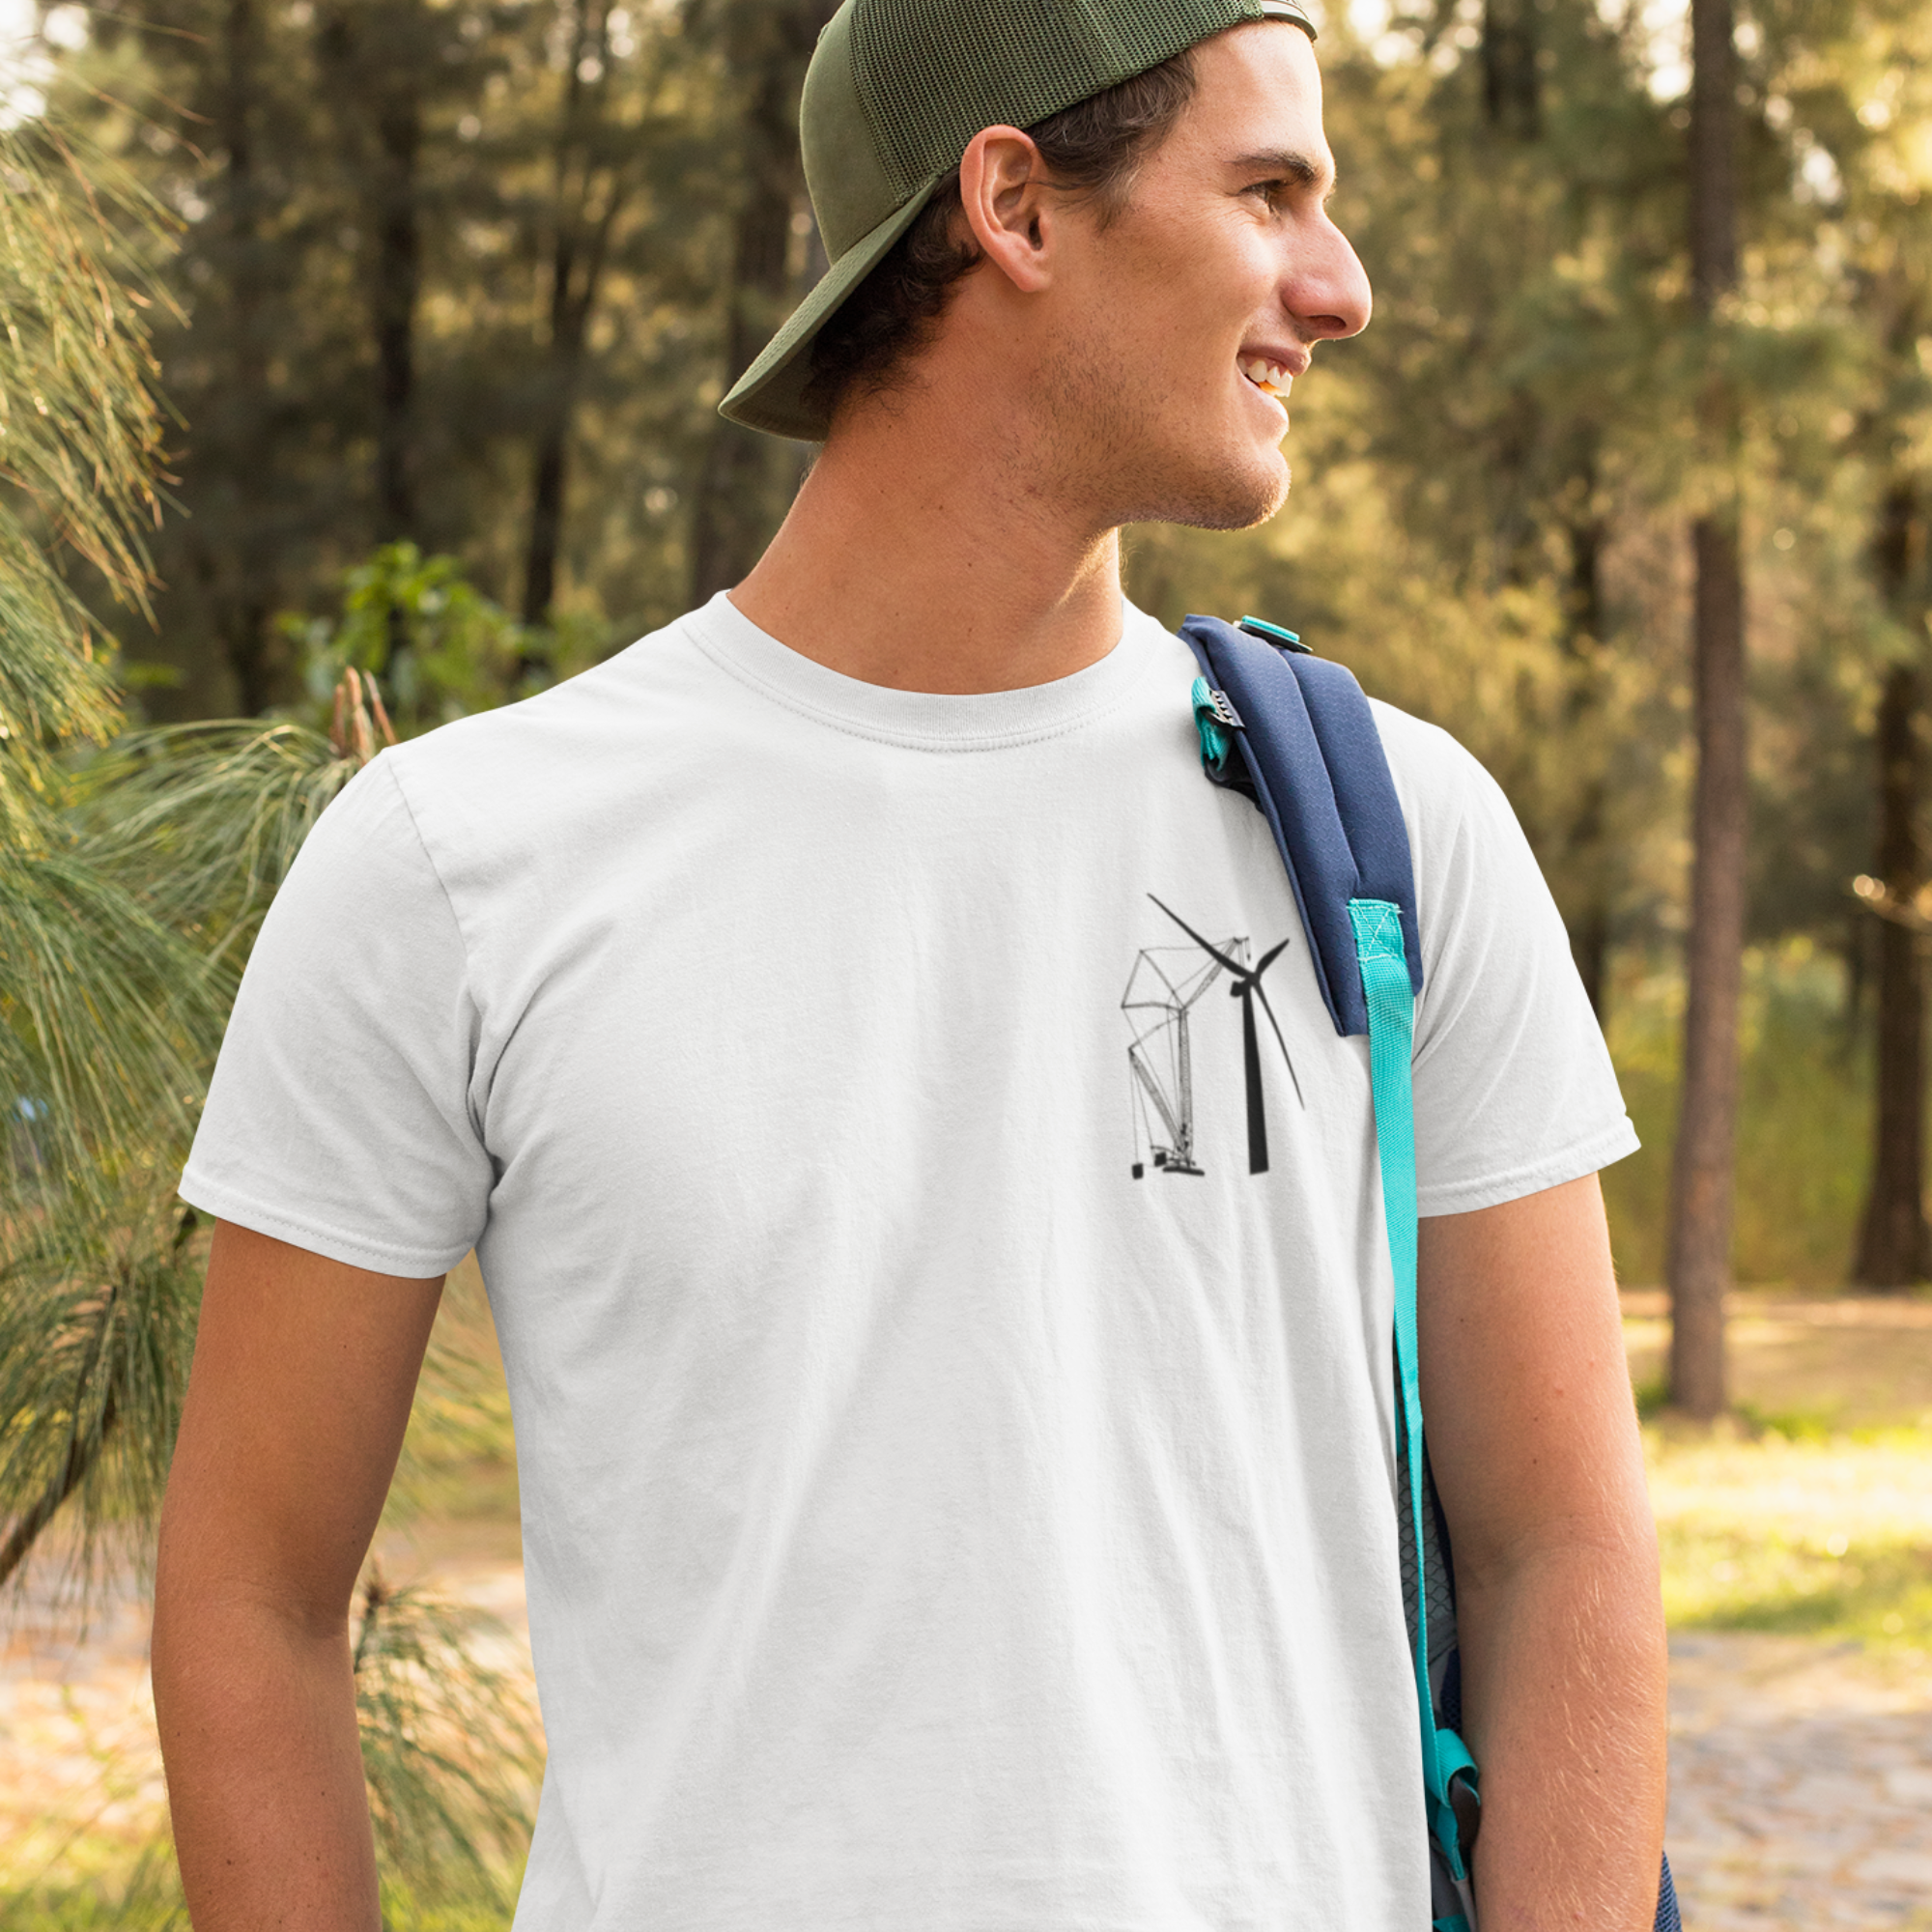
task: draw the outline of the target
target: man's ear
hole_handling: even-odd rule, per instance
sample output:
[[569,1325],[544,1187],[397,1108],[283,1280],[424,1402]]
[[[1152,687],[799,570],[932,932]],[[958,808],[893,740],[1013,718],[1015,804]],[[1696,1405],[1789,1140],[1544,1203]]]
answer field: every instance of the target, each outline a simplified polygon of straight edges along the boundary
[[992,262],[1018,291],[1033,294],[1046,287],[1051,277],[1049,245],[1055,212],[1051,205],[1054,198],[1040,153],[1030,135],[1012,127],[997,126],[980,130],[967,146],[959,166],[960,198],[965,216],[980,254]]

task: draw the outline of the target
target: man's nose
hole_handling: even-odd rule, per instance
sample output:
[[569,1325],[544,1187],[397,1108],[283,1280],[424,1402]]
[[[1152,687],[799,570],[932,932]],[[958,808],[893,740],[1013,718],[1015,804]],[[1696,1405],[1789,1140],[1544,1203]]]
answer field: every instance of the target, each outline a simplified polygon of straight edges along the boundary
[[1366,271],[1348,238],[1323,214],[1315,235],[1295,264],[1287,294],[1287,302],[1307,339],[1337,339],[1357,334],[1369,324],[1373,298]]

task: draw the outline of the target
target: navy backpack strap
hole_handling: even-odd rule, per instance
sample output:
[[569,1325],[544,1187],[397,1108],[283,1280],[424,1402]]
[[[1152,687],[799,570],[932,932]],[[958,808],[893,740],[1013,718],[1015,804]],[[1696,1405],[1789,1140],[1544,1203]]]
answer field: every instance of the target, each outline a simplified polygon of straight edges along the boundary
[[1319,983],[1337,1031],[1344,1036],[1367,1034],[1370,1025],[1349,904],[1366,898],[1399,907],[1410,990],[1419,995],[1423,980],[1411,862],[1406,825],[1370,707],[1358,682],[1344,667],[1252,637],[1215,617],[1190,614],[1179,632],[1202,667],[1212,724],[1234,742],[1235,752],[1212,776],[1251,793],[1271,827],[1308,933]]

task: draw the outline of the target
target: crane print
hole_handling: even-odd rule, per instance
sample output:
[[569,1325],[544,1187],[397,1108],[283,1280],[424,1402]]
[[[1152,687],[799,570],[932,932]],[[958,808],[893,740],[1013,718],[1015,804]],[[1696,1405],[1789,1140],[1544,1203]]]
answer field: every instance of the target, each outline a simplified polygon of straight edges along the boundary
[[1266,1173],[1269,1162],[1256,1003],[1260,1005],[1280,1046],[1298,1098],[1302,1098],[1297,1075],[1261,978],[1290,943],[1286,938],[1251,964],[1247,937],[1210,942],[1151,893],[1151,900],[1192,943],[1140,950],[1121,1004],[1131,1030],[1128,1059],[1136,1123],[1134,1179],[1144,1178],[1149,1165],[1169,1174],[1203,1175],[1196,1151],[1190,1015],[1198,1001],[1226,974],[1230,995],[1242,1003],[1244,1078],[1250,1174]]

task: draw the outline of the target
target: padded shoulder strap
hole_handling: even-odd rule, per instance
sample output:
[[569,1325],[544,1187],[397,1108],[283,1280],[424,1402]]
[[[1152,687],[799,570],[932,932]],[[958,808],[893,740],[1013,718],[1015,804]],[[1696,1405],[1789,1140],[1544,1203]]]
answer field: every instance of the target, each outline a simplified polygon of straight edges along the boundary
[[[1417,1562],[1404,1581],[1409,1600],[1427,1817],[1454,1909],[1435,1918],[1435,1932],[1473,1932],[1473,1897],[1464,1853],[1468,1841],[1456,1806],[1476,1804],[1476,1768],[1460,1735],[1436,1720],[1430,1673],[1429,1608],[1420,1570],[1425,1541],[1425,1454],[1416,1333],[1417,1211],[1411,1080],[1413,999],[1421,984],[1411,866],[1404,821],[1368,699],[1346,668],[1252,639],[1217,619],[1190,615],[1181,631],[1205,671],[1195,696],[1208,775],[1251,791],[1271,826],[1294,890],[1330,1012],[1341,1035],[1368,1035],[1374,1113],[1393,1282],[1395,1360],[1401,1400],[1404,1507]],[[1237,745],[1241,775],[1234,773],[1228,738]]]
[[1252,791],[1275,837],[1311,943],[1319,981],[1338,1034],[1367,1034],[1368,1013],[1357,966],[1350,902],[1366,899],[1399,906],[1411,991],[1419,995],[1423,980],[1411,862],[1406,826],[1370,705],[1357,681],[1344,667],[1263,641],[1213,616],[1189,615],[1179,632],[1200,663],[1207,685],[1229,701],[1215,712],[1238,748],[1239,768],[1225,779]]

